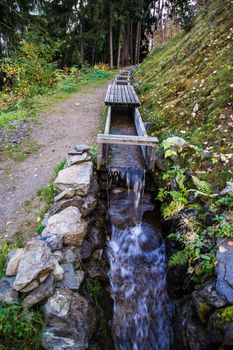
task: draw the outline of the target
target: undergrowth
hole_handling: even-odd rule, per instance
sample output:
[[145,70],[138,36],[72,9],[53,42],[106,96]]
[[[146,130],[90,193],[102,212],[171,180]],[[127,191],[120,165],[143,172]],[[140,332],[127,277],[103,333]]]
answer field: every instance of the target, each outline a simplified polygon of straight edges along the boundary
[[[180,33],[168,44],[154,50],[137,69],[135,79],[142,82],[139,90],[142,103],[142,113],[145,120],[151,122],[151,135],[159,137],[161,141],[172,135],[183,137],[192,144],[200,148],[205,149],[212,153],[215,163],[213,169],[204,169],[213,185],[221,187],[232,178],[233,124],[233,58],[232,54],[233,48],[233,38],[232,1],[228,0],[222,1],[218,0],[213,2],[212,7],[198,18],[194,27],[188,34]],[[202,170],[197,162],[190,165],[196,170]]]
[[43,321],[43,316],[41,310],[34,310],[22,309],[20,305],[10,305],[0,302],[0,341],[1,339],[0,348],[2,350],[13,349],[26,350],[33,349],[37,350],[42,349],[41,344]]
[[[233,107],[232,103],[233,99],[233,39],[232,0],[216,0],[211,3],[210,8],[199,15],[193,28],[188,34],[181,32],[167,44],[155,49],[136,70],[134,79],[139,82],[138,92],[142,101],[142,113],[144,120],[150,122],[150,135],[159,137],[160,145],[157,150],[157,180],[160,188],[156,199],[161,202],[161,213],[164,220],[171,223],[171,231],[168,239],[176,241],[176,252],[170,256],[169,263],[170,267],[181,264],[187,266],[187,272],[195,283],[199,284],[213,276],[216,262],[216,256],[217,239],[224,237],[233,238],[233,223],[232,219],[233,195],[220,196],[220,192],[226,185],[226,181],[233,181]],[[171,136],[177,136],[185,139],[184,146],[176,146],[176,140]]]

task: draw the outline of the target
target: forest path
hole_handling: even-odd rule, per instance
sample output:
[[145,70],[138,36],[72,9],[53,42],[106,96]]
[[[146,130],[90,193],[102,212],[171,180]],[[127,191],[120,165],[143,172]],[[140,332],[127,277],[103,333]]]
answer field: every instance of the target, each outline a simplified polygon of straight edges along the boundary
[[66,101],[60,102],[52,107],[52,109],[39,118],[40,126],[36,128],[32,131],[31,138],[37,142],[41,147],[38,153],[32,155],[20,163],[16,163],[12,161],[1,162],[0,169],[0,234],[11,239],[17,230],[25,230],[25,226],[29,229],[32,223],[30,222],[36,220],[36,214],[32,204],[28,208],[28,202],[32,203],[37,190],[49,183],[55,165],[67,157],[68,150],[78,144],[84,143],[90,145],[95,144],[96,136],[101,125],[101,121],[104,107],[104,98],[107,87],[107,83],[96,87],[83,88]]

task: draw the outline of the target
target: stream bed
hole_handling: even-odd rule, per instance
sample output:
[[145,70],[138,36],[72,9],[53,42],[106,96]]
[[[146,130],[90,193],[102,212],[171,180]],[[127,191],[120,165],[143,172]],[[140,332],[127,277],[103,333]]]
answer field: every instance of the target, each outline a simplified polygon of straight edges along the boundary
[[[149,193],[145,193],[145,171],[138,169],[109,169],[109,177],[111,181],[109,195],[109,215],[112,229],[110,241],[108,247],[108,254],[110,262],[110,270],[109,275],[114,303],[113,332],[115,350],[166,350],[170,349],[172,338],[171,316],[172,308],[166,292],[166,278],[167,264],[164,243],[161,232],[158,214],[154,211],[154,207]],[[126,188],[114,186],[113,174],[117,180],[122,179],[126,184]]]

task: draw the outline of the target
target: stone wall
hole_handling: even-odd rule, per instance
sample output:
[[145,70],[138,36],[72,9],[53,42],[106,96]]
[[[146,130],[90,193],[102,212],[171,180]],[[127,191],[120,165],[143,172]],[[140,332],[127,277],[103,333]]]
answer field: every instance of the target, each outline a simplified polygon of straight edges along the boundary
[[57,350],[112,349],[113,347],[108,322],[111,317],[112,305],[108,290],[108,264],[104,253],[107,233],[106,218],[106,207],[104,195],[101,196],[98,186],[89,147],[84,145],[79,145],[69,154],[69,158],[64,169],[59,172],[54,184],[57,194],[44,222],[45,226],[43,232],[26,243],[25,247],[9,252],[6,274],[0,281],[0,300],[10,304],[21,303],[23,308],[42,305],[45,318],[42,343],[43,348],[49,350]]

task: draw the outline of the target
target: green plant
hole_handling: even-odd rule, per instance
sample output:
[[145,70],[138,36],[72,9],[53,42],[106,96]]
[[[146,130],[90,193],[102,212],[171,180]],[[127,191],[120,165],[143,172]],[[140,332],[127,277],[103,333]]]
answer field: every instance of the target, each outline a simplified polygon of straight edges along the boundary
[[45,225],[43,224],[38,225],[35,229],[35,231],[37,234],[41,234],[45,227]]
[[97,161],[97,147],[98,147],[96,144],[92,146],[90,151],[92,160],[96,165]]
[[99,280],[96,278],[91,278],[87,277],[84,281],[84,285],[87,292],[91,298],[92,302],[94,303],[96,307],[100,307],[99,298],[101,290],[101,288]]
[[2,277],[4,275],[6,266],[7,258],[9,251],[17,248],[21,248],[22,247],[22,243],[21,239],[16,239],[16,241],[12,244],[7,243],[5,242],[1,243],[0,248],[0,277]]
[[233,237],[233,220],[227,220],[225,216],[221,215],[217,215],[214,219],[213,221],[214,221],[217,223],[207,228],[206,232],[207,232],[209,236],[218,237]]
[[20,305],[8,305],[4,303],[0,302],[0,336],[1,342],[0,349],[6,350],[7,349],[15,349],[24,350],[37,349],[41,349],[41,341],[43,322],[43,318],[41,310],[34,311],[26,309],[22,309]]
[[212,198],[217,197],[217,194],[213,194],[211,193],[212,191],[211,186],[208,182],[204,181],[202,181],[195,176],[192,176],[192,180],[194,184],[196,187],[196,189],[190,189],[189,192],[194,192],[195,194],[195,196],[200,195],[200,196]]

